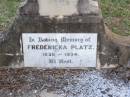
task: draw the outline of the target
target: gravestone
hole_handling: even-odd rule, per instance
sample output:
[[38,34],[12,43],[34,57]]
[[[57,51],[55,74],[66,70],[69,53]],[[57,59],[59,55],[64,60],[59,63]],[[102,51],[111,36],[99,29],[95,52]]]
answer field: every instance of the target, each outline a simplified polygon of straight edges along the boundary
[[[104,25],[103,20],[98,4],[98,0],[25,0],[24,5],[20,8],[18,17],[17,17],[9,31],[1,33],[0,42],[0,66],[9,66],[6,68],[0,68],[0,97],[42,97],[46,96],[53,97],[81,97],[92,96],[94,97],[98,95],[98,97],[107,96],[120,96],[124,97],[124,95],[129,96],[129,84],[124,82],[128,80],[129,74],[126,74],[127,70],[129,73],[129,70],[123,68],[102,70],[97,70],[90,68],[80,68],[79,59],[83,61],[87,61],[90,59],[89,65],[84,64],[80,67],[95,67],[103,68],[104,66],[109,67],[112,65],[115,67],[121,65],[127,64],[129,57],[129,49],[128,45],[122,45],[116,41],[111,38],[111,34],[109,34]],[[77,63],[78,66],[73,66],[73,64],[69,64],[69,68],[60,69],[54,69],[55,65],[50,65],[54,68],[44,69],[46,64],[40,64],[45,62],[45,57],[41,56],[38,58],[40,54],[47,55],[43,49],[47,47],[42,45],[46,44],[48,45],[55,44],[63,44],[60,40],[62,36],[65,38],[70,38],[68,43],[65,42],[66,47],[59,47],[60,49],[65,48],[59,53],[60,58],[65,59],[63,55],[61,58],[60,54],[63,54],[69,45],[75,45],[71,52],[75,51],[74,55],[81,55],[81,57],[74,57],[74,63]],[[91,45],[89,48],[95,47],[89,50],[87,46],[83,47],[87,49],[81,52],[82,47],[76,47],[80,44],[85,45]],[[9,67],[25,67],[23,66],[36,67],[43,67],[41,68],[7,68]],[[57,53],[53,51],[50,55],[54,55]],[[70,66],[74,67],[79,67],[77,69],[70,68]],[[48,5],[47,8],[49,10],[45,10],[46,6],[41,5]],[[35,64],[34,65],[35,61],[40,62],[39,64]],[[66,63],[59,66],[66,66]],[[68,7],[72,10],[67,11]],[[94,58],[94,63],[91,63]],[[40,44],[36,42],[41,41]],[[51,49],[53,47],[47,46]],[[47,59],[51,57],[48,55]],[[83,42],[86,40],[88,42]],[[52,58],[55,59],[56,57]]]
[[[27,33],[35,33],[35,35],[37,35],[36,33],[42,33],[43,37],[47,32],[48,34],[52,33],[52,37],[56,32],[55,36],[58,33],[72,33],[74,34],[79,33],[84,34],[82,33],[89,34],[93,34],[93,33],[97,34],[97,43],[94,41],[97,46],[95,45],[97,49],[97,51],[94,56],[96,59],[97,67],[112,66],[117,67],[115,66],[123,65],[128,63],[129,53],[129,47],[127,46],[123,46],[119,44],[114,42],[107,34],[105,31],[105,29],[101,12],[98,5],[98,1],[96,0],[53,0],[55,1],[49,0],[25,0],[25,4],[20,8],[18,17],[17,17],[12,26],[9,30],[9,32],[1,34],[3,36],[1,39],[0,44],[0,66],[14,66],[23,67],[24,61],[28,59],[24,59],[23,46],[25,43],[23,44],[24,40],[22,40],[22,34]],[[86,60],[89,55],[84,56],[84,55],[80,58],[86,57]],[[125,58],[124,56],[125,53]]]

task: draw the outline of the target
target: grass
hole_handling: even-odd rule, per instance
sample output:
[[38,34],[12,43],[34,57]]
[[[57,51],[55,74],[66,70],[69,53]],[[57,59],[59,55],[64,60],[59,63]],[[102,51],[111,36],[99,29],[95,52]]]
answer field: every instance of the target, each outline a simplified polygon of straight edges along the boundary
[[17,7],[18,7],[20,2],[18,1],[20,0],[0,0],[0,31],[2,31],[6,29],[6,26],[7,28],[12,21],[16,14]]
[[[100,0],[100,4],[102,9],[102,13],[103,13],[105,23],[106,23],[111,30],[115,33],[122,35],[130,35],[130,0]],[[16,11],[20,3],[20,0],[0,0],[0,30],[5,30],[12,21],[16,14]]]
[[130,35],[130,0],[99,0],[102,2],[100,2],[102,10],[102,11],[104,18],[105,22],[111,30],[115,33],[122,35]]

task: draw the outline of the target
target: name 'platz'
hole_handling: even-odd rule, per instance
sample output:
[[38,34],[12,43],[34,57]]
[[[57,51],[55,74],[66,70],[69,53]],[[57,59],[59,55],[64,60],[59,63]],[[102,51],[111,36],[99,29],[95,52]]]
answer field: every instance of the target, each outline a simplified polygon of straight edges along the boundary
[[[35,50],[67,50],[68,48],[68,46],[64,45],[49,45],[45,44],[43,45],[28,45],[28,49]],[[93,45],[70,45],[69,49],[76,50],[82,50],[93,49],[92,46]]]

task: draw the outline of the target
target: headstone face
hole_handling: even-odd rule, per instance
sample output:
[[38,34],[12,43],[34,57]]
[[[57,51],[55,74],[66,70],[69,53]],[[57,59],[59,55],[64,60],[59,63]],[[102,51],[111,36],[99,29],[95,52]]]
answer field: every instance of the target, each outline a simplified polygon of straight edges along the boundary
[[24,63],[26,67],[45,67],[49,68],[60,67],[71,67],[75,68],[82,67],[96,67],[97,41],[97,34],[91,33],[69,33],[40,33],[34,34],[32,33],[22,34],[23,45],[24,57]]

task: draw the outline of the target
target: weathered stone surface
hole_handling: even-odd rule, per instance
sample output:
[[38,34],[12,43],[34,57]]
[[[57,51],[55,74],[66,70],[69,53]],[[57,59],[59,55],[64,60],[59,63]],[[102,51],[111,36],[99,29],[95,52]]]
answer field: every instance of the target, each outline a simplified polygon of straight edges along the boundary
[[54,1],[50,0],[38,0],[39,4],[38,2],[39,6],[39,11],[40,15],[44,16],[48,16],[52,17],[60,15],[67,16],[74,15],[83,14],[81,15],[88,14],[97,14],[97,15],[99,14],[99,10],[98,3],[96,0],[52,0]]
[[[67,16],[55,16],[51,18],[48,16],[40,16],[39,11],[39,7],[38,0],[27,0],[27,4],[26,2],[25,5],[20,8],[19,15],[14,22],[14,23],[10,29],[9,32],[5,33],[4,38],[0,38],[0,66],[15,65],[17,65],[16,64],[20,66],[23,61],[22,47],[21,44],[21,37],[22,33],[52,33],[50,32],[57,33],[84,33],[98,33],[98,56],[97,54],[98,61],[97,65],[101,65],[101,67],[115,67],[120,65],[124,65],[125,67],[128,63],[129,58],[130,60],[130,47],[128,42],[127,45],[122,45],[126,42],[124,41],[123,43],[119,42],[124,40],[122,38],[118,38],[119,36],[114,35],[104,27],[103,19],[99,9],[96,9],[100,7],[94,7],[96,1],[94,0],[81,0],[78,2],[78,6],[82,10],[78,10],[78,14],[74,14]],[[85,5],[84,6],[85,3],[83,2],[89,2]],[[87,8],[87,4],[91,5]],[[126,41],[129,41],[129,37],[128,40]],[[99,10],[99,11],[95,11],[98,10]],[[79,12],[82,11],[81,13]]]
[[103,56],[105,59],[104,54],[105,54],[110,57],[106,58],[108,59],[109,58],[111,59],[105,62],[112,62],[112,59],[117,58],[118,64],[124,67],[127,67],[128,63],[129,65],[130,55],[130,36],[122,36],[112,33],[107,27],[106,25],[105,28],[105,35],[104,37],[106,41],[104,41],[104,44],[106,45],[101,45],[105,47],[102,47],[102,53],[105,53],[101,55],[101,57],[102,55],[101,60]]

